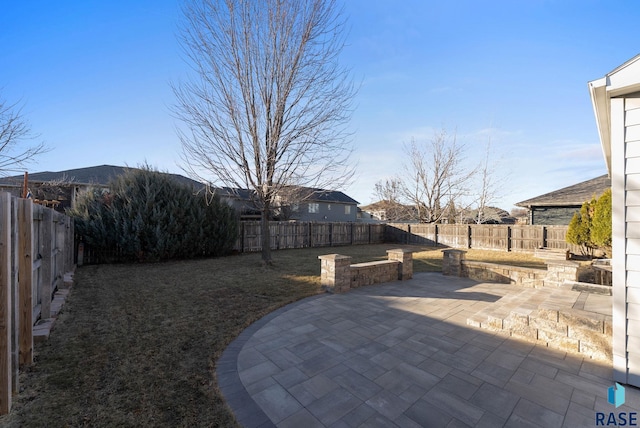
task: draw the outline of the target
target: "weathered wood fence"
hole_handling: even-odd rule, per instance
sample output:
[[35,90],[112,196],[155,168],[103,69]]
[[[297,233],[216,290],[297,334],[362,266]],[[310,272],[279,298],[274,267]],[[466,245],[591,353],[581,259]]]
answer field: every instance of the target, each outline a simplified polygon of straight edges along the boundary
[[[482,225],[388,224],[335,222],[337,223],[315,222],[270,222],[271,248],[275,250],[288,249],[388,243],[434,246],[441,245],[456,248],[468,248],[531,252],[542,247],[557,249],[565,249],[578,250],[565,242],[567,226]],[[238,237],[233,248],[237,252],[255,252],[262,251],[260,221],[240,222]],[[82,242],[82,237],[77,237],[78,249],[78,264],[101,263],[100,252],[93,251],[91,247]]]
[[564,250],[569,249],[575,252],[580,251],[566,242],[565,238],[568,226],[509,225],[477,225],[455,224],[387,224],[385,232],[385,241],[387,242],[434,246],[441,245],[457,248],[466,248],[510,251],[533,252],[539,248],[560,249]]
[[[348,245],[375,244],[384,242],[385,230],[385,224],[349,223],[283,222],[270,222],[271,248],[275,250],[282,249],[325,247]],[[260,222],[242,222],[240,226],[239,235],[233,250],[241,252],[249,252],[262,251]]]
[[73,223],[69,217],[40,205],[36,205],[29,199],[19,199],[5,192],[0,192],[0,414],[7,414],[11,407],[12,393],[19,390],[18,377],[19,368],[33,363],[33,327],[37,320],[50,318],[52,296],[61,284],[65,273],[73,270]]

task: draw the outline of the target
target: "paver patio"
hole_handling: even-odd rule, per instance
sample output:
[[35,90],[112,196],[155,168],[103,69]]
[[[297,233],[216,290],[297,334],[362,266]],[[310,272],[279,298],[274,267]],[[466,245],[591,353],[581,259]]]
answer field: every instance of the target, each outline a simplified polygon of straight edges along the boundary
[[513,285],[481,283],[463,278],[443,276],[439,273],[419,273],[411,280],[364,287],[343,294],[314,296],[273,312],[246,329],[225,351],[217,366],[218,384],[237,419],[244,427],[470,427],[577,427],[596,426],[596,412],[640,412],[640,390],[626,386],[626,403],[617,409],[607,402],[607,389],[613,385],[611,365],[468,326],[466,319],[514,290]]

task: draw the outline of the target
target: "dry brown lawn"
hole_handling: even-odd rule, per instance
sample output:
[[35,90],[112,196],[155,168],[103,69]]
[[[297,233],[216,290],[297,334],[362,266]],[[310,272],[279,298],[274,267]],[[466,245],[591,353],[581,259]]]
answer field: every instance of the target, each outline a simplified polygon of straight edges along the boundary
[[[246,327],[264,315],[286,304],[320,292],[318,255],[334,252],[352,256],[354,263],[386,258],[385,250],[398,246],[396,244],[278,251],[274,254],[275,266],[263,268],[258,253],[221,258],[151,264],[130,264],[85,266],[77,269],[75,285],[48,341],[36,347],[35,364],[21,375],[20,395],[15,396],[12,414],[0,418],[0,425],[18,427],[192,427],[236,426],[233,416],[226,406],[216,386],[215,362],[227,345]],[[470,251],[467,258],[531,266],[544,266],[530,256],[507,253]],[[441,269],[442,249],[416,248],[414,271],[437,271]]]

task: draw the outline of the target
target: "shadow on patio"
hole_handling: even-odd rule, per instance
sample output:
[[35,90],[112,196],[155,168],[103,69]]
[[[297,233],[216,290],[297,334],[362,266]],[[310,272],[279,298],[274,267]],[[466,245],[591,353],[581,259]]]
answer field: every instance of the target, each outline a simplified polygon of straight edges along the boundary
[[466,326],[468,318],[514,290],[511,285],[480,283],[467,279],[443,276],[438,273],[420,273],[410,281],[388,283],[359,288],[344,294],[314,296],[276,311],[249,327],[227,349],[217,364],[218,383],[239,422],[246,427],[398,426],[403,427],[454,426],[594,426],[596,412],[631,411],[640,407],[640,391],[628,386],[626,405],[616,409],[607,402],[607,390],[613,383],[611,365],[512,338],[501,332],[493,332]]

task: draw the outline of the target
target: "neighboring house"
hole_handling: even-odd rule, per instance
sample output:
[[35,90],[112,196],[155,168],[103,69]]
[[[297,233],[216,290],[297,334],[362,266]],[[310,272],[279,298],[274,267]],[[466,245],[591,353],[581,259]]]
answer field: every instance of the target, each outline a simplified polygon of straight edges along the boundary
[[362,211],[368,213],[373,219],[381,221],[400,222],[415,222],[417,217],[417,212],[415,207],[401,204],[396,202],[386,200],[383,200],[361,207]]
[[383,222],[379,220],[372,216],[371,212],[363,211],[361,207],[357,207],[357,221],[359,222],[372,223],[381,223]]
[[[54,172],[48,171],[28,174],[28,188],[33,198],[52,206],[57,210],[63,212],[67,208],[74,206],[76,197],[91,187],[100,187],[107,188],[110,181],[127,170],[135,168],[107,165],[95,166]],[[17,196],[22,196],[24,175],[0,178],[0,191],[7,191]],[[204,188],[203,184],[177,174],[168,174],[179,182],[191,186],[196,190],[200,190]]]
[[599,177],[532,198],[515,204],[529,210],[529,224],[534,225],[568,225],[575,213],[579,211],[584,202],[589,201],[594,197],[599,197],[603,192],[611,187],[611,181],[607,175],[604,175]]
[[253,194],[252,190],[244,189],[224,187],[220,188],[214,188],[214,192],[225,202],[236,210],[236,212],[240,214],[240,219],[245,221],[252,220],[260,220],[261,216],[260,210],[254,205],[252,196]]
[[640,56],[636,56],[600,79],[589,82],[590,93],[603,152],[612,183],[612,234],[613,257],[612,261],[613,281],[612,311],[613,351],[613,378],[618,382],[640,387]]
[[[277,198],[277,202],[273,208],[273,217],[280,220],[317,221],[322,222],[355,222],[357,218],[357,202],[342,192],[315,188],[297,187],[293,190],[288,189],[286,194]],[[241,219],[245,220],[260,219],[260,211],[252,201],[252,191],[245,189],[234,189],[225,187],[216,189],[216,193],[224,200],[241,214]]]
[[[484,212],[482,216],[482,224],[516,224],[516,218],[511,216],[507,211],[497,207],[488,206],[484,208]],[[474,224],[477,223],[478,215],[478,209],[473,209],[469,210],[464,210],[458,214],[458,218],[460,218],[462,223]]]

